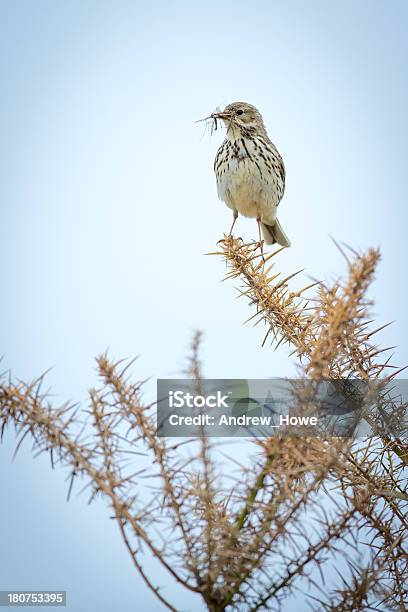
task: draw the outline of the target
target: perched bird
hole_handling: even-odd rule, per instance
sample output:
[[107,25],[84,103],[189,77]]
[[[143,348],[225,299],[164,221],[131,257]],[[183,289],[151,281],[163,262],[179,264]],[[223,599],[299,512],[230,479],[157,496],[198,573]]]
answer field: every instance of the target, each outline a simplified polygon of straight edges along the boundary
[[277,208],[283,196],[285,187],[285,168],[282,158],[267,134],[261,114],[253,105],[242,102],[231,103],[221,112],[215,112],[210,116],[217,127],[217,120],[221,119],[227,127],[226,138],[218,150],[214,164],[219,198],[232,210],[234,216],[230,236],[239,213],[240,215],[257,219],[259,235],[261,241],[261,231],[266,244],[278,243],[289,248],[290,243],[277,218]]

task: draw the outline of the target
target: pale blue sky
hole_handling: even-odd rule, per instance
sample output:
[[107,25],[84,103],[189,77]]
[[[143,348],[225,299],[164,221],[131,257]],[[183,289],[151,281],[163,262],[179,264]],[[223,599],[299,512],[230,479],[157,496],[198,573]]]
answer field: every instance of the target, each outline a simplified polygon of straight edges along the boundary
[[[287,189],[279,215],[294,246],[279,257],[283,273],[305,268],[315,279],[344,272],[343,260],[329,239],[329,234],[357,248],[380,245],[383,257],[372,292],[379,324],[396,320],[380,337],[385,346],[399,344],[394,361],[402,365],[408,362],[405,275],[407,208],[406,189],[408,5],[405,1],[337,1],[169,2],[0,0],[0,189],[2,208],[0,235],[3,291],[1,349],[4,367],[27,380],[54,366],[48,377],[57,401],[84,399],[87,388],[94,384],[94,356],[108,347],[114,357],[141,355],[134,367],[135,377],[152,377],[147,396],[152,399],[155,377],[176,376],[182,369],[192,329],[199,327],[205,331],[204,359],[206,376],[258,378],[293,374],[294,368],[285,349],[260,348],[263,330],[241,325],[251,314],[243,300],[236,301],[233,283],[219,283],[225,270],[218,259],[204,256],[230,226],[230,211],[217,200],[212,162],[223,133],[210,137],[196,121],[218,106],[242,99],[260,108],[270,135],[284,157],[287,171]],[[136,599],[145,611],[161,609],[138,581],[115,528],[101,505],[87,508],[84,497],[65,503],[66,486],[60,472],[51,472],[45,459],[32,460],[28,447],[11,465],[12,435],[0,449],[1,469],[0,481],[7,502],[0,507],[1,542],[0,555],[1,581],[5,588],[67,588],[73,610],[133,610]],[[163,578],[177,606],[194,609],[198,606]],[[239,235],[256,238],[255,221],[239,220]]]

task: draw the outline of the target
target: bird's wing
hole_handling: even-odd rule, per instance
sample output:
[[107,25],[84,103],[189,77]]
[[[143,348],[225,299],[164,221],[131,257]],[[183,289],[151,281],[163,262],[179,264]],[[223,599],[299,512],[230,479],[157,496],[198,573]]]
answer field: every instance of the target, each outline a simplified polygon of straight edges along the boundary
[[284,186],[285,186],[285,182],[286,174],[284,162],[282,158],[278,152],[277,151],[278,157],[278,167],[281,178]]

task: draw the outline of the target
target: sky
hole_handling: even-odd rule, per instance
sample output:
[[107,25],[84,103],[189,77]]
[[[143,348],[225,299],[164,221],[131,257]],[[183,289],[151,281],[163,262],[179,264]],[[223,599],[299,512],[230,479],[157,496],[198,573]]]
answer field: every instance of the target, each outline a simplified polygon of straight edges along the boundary
[[[286,190],[278,215],[293,245],[278,259],[282,274],[305,268],[303,280],[333,278],[345,271],[344,261],[329,236],[359,249],[380,246],[382,259],[370,294],[377,324],[395,321],[381,335],[382,346],[396,346],[394,363],[408,364],[405,274],[407,209],[406,188],[408,5],[404,0],[281,1],[223,2],[63,0],[0,0],[0,167],[2,287],[0,349],[3,367],[22,380],[31,380],[50,368],[47,378],[56,405],[70,399],[86,402],[86,390],[96,384],[94,356],[108,349],[113,358],[140,356],[132,370],[136,379],[147,379],[146,398],[153,400],[155,378],[179,376],[185,366],[191,334],[197,328],[204,330],[203,363],[207,378],[257,378],[292,375],[297,370],[287,348],[260,347],[264,330],[242,324],[252,313],[243,300],[236,300],[235,283],[221,283],[226,268],[220,259],[206,256],[231,225],[231,212],[217,198],[212,162],[224,135],[220,129],[211,136],[197,120],[231,102],[242,99],[259,107],[269,134],[284,158],[287,174]],[[0,588],[66,588],[70,610],[133,610],[137,600],[146,612],[162,609],[139,581],[103,503],[87,507],[84,496],[66,501],[67,484],[61,471],[51,471],[46,458],[32,459],[29,442],[11,462],[15,441],[11,430],[0,450],[0,484],[6,501],[0,505]],[[199,610],[200,602],[181,591],[164,575],[158,576],[178,608]],[[247,240],[257,237],[256,222],[239,218],[237,232]]]

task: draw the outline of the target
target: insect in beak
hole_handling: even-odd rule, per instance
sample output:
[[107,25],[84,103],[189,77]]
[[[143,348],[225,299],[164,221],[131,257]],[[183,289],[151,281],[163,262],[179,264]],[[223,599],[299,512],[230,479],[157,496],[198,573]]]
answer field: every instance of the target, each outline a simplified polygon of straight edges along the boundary
[[220,119],[229,120],[229,122],[227,128],[227,132],[228,132],[231,126],[233,119],[234,115],[232,113],[220,112],[215,112],[217,113],[212,113],[211,118],[214,120],[215,124],[215,129],[217,129],[217,119]]
[[224,112],[214,112],[216,113],[212,113],[211,117],[215,123],[215,131],[217,128],[217,120],[222,120],[222,119],[226,120],[230,119],[229,124],[227,130],[228,131],[231,125],[232,120],[233,116],[232,114]]
[[[211,133],[212,133],[218,129],[218,120],[223,119],[231,119],[232,121],[232,116],[227,113],[219,112],[214,112],[209,116],[195,122],[197,123],[211,120],[212,122],[211,129]],[[228,128],[230,127],[229,125]]]

